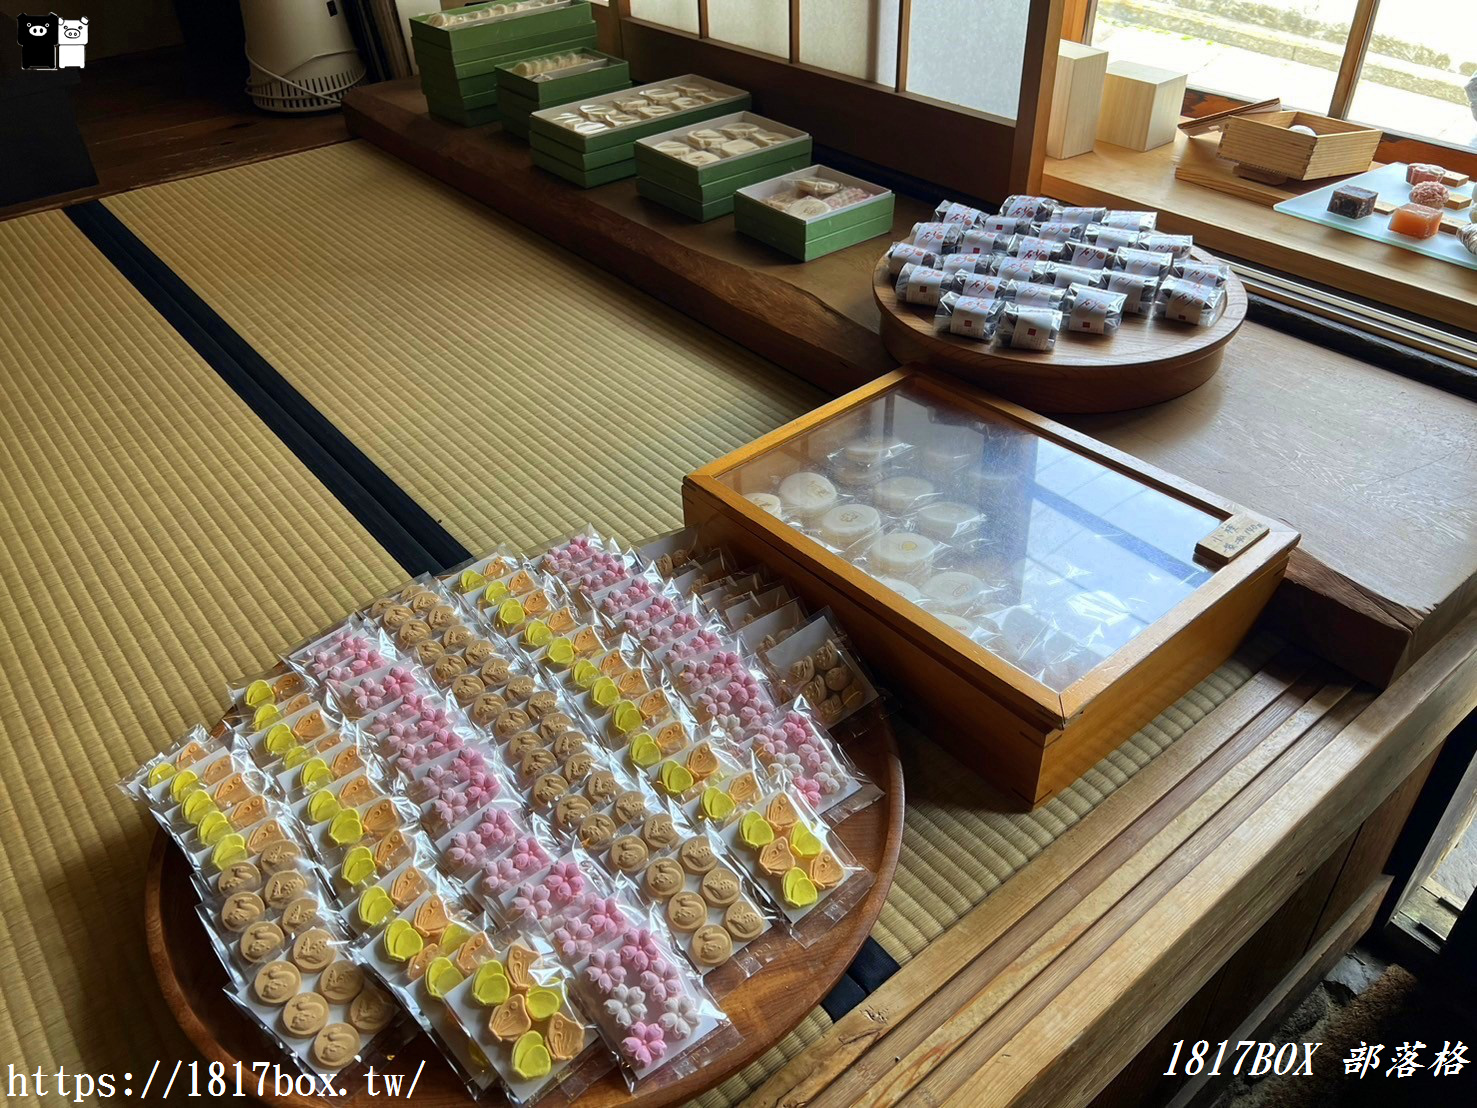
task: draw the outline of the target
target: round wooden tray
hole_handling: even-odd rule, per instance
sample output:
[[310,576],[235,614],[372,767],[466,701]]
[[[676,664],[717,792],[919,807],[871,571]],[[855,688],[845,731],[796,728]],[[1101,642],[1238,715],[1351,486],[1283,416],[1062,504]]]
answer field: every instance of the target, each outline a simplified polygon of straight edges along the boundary
[[[1035,352],[1002,348],[933,330],[934,308],[899,302],[884,254],[874,272],[874,295],[880,311],[880,333],[885,347],[900,363],[921,362],[975,382],[1005,398],[1041,412],[1109,412],[1141,407],[1181,396],[1206,382],[1219,368],[1224,347],[1246,318],[1247,302],[1245,288],[1234,273],[1229,280],[1226,309],[1215,325],[1205,328],[1128,316],[1114,336],[1062,334],[1052,352]],[[1202,261],[1218,260],[1196,247],[1191,256]]]
[[[835,985],[870,933],[889,890],[898,859],[903,823],[903,778],[893,731],[880,717],[858,736],[844,742],[858,768],[885,791],[882,799],[842,822],[838,830],[842,841],[876,877],[863,899],[816,945],[805,951],[794,943],[784,955],[719,1000],[740,1034],[736,1046],[683,1080],[633,1097],[617,1073],[611,1072],[576,1099],[580,1108],[638,1104],[646,1108],[682,1103],[715,1086],[758,1058],[792,1030]],[[165,999],[188,1037],[207,1059],[232,1067],[240,1060],[249,1077],[251,1063],[272,1060],[276,1050],[224,994],[226,976],[195,910],[198,900],[185,858],[161,831],[152,850],[145,886],[145,925],[149,953]],[[412,1074],[426,1061],[415,1094],[416,1104],[433,1108],[474,1103],[426,1035],[420,1034],[394,1057],[393,1072]],[[296,1108],[321,1108],[322,1101],[295,1096],[265,1098],[265,1103]],[[350,1081],[350,1104],[370,1103],[363,1082]]]

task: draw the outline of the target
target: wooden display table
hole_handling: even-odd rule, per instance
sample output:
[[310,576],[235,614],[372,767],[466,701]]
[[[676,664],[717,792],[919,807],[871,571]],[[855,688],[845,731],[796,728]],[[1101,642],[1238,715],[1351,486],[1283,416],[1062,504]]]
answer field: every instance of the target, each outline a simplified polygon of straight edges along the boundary
[[[719,1000],[741,1036],[732,1048],[685,1079],[632,1098],[620,1076],[613,1071],[576,1099],[581,1108],[636,1104],[652,1108],[684,1102],[725,1080],[774,1046],[820,1002],[840,978],[871,931],[891,887],[903,833],[904,786],[896,742],[891,726],[880,718],[858,737],[843,743],[859,769],[885,791],[880,800],[842,822],[836,833],[876,879],[859,904],[831,929],[824,940],[807,950],[794,943],[783,955]],[[225,998],[226,973],[213,951],[195,908],[198,900],[185,859],[162,831],[154,842],[145,890],[145,923],[150,956],[167,1004],[192,1042],[208,1060],[232,1067],[239,1060],[251,1078],[250,1063],[271,1057],[274,1052],[257,1027]],[[459,1080],[423,1033],[395,1056],[396,1071],[413,1075],[424,1060],[425,1068],[416,1089],[416,1103],[436,1107],[474,1103]],[[302,1108],[321,1105],[319,1100],[294,1096],[265,1098],[267,1103]],[[371,1104],[362,1083],[350,1080],[351,1104]]]

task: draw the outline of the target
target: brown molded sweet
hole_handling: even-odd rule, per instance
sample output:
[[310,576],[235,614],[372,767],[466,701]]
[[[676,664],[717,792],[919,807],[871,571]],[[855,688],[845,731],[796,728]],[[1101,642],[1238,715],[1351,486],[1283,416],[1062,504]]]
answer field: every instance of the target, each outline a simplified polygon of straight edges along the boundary
[[378,798],[381,794],[366,774],[354,778],[346,783],[339,792],[339,801],[341,806],[347,808],[355,808]]
[[267,880],[264,886],[262,896],[269,907],[276,909],[284,909],[288,903],[305,892],[309,879],[299,870],[284,869],[273,873]]
[[669,858],[660,858],[650,863],[644,876],[644,885],[648,893],[656,899],[665,899],[681,891],[685,887],[686,875],[678,862]]
[[[530,791],[530,797],[534,804],[541,808],[548,808],[569,791],[568,781],[558,772],[550,772],[544,774],[535,781]],[[548,753],[546,750],[539,753]]]
[[516,992],[525,993],[535,985],[531,972],[538,959],[538,953],[515,941],[508,948],[505,963],[510,986]]
[[708,742],[704,741],[693,748],[687,757],[686,766],[694,779],[700,781],[710,775],[717,770],[719,765],[716,753]]
[[556,709],[558,704],[557,694],[551,690],[538,690],[529,697],[526,708],[535,719],[541,719]]
[[249,797],[239,803],[230,811],[229,820],[232,827],[238,831],[246,829],[263,820],[267,813],[267,803],[265,797],[258,795]]
[[462,676],[467,671],[467,663],[461,655],[444,655],[432,666],[432,678],[438,685],[445,686],[449,685],[458,677]]
[[374,803],[367,809],[362,818],[362,824],[366,832],[375,835],[384,834],[399,826],[400,821],[399,814],[392,800],[387,797]]
[[570,756],[564,761],[562,769],[564,775],[569,782],[577,783],[587,776],[593,767],[593,755],[587,751],[580,751]]
[[305,973],[319,973],[336,960],[337,956],[330,933],[322,928],[312,928],[299,935],[293,944],[291,956],[293,962]]
[[693,932],[707,922],[708,907],[705,901],[696,893],[682,891],[675,894],[667,901],[666,919],[674,929],[681,932]]
[[388,872],[407,858],[411,852],[410,842],[402,829],[397,828],[382,838],[374,848],[374,859],[378,873]]
[[538,722],[537,729],[546,742],[552,743],[558,736],[574,728],[574,721],[568,714],[562,711],[553,711],[546,714]]
[[244,775],[238,772],[226,777],[216,788],[213,794],[213,798],[217,805],[223,808],[232,806],[252,795],[250,787],[247,783]]
[[437,958],[441,956],[441,950],[439,944],[433,942],[426,945],[410,959],[406,967],[406,976],[411,980],[418,980],[423,977],[431,963]]
[[253,964],[265,961],[282,948],[285,938],[282,929],[276,924],[267,920],[258,920],[248,925],[242,933],[238,945],[241,956],[248,962]]
[[453,624],[457,622],[455,609],[443,603],[435,606],[427,613],[426,620],[434,631],[440,632],[451,628]]
[[607,813],[594,811],[580,825],[578,835],[586,849],[596,851],[611,841],[616,831],[615,824]]
[[248,861],[240,861],[229,864],[223,871],[217,881],[217,891],[223,895],[229,895],[235,892],[245,890],[254,891],[260,889],[262,882],[262,874],[256,865]]
[[739,899],[725,911],[723,925],[734,938],[741,942],[751,941],[765,930],[765,921],[757,909],[747,899]]
[[471,976],[482,963],[490,958],[493,953],[488,935],[480,930],[465,940],[457,950],[453,960],[456,967],[464,977]]
[[500,694],[493,692],[487,692],[478,697],[475,701],[471,710],[471,717],[478,726],[485,727],[493,726],[495,721],[506,709],[506,701]]
[[318,990],[329,1002],[337,1004],[346,1004],[353,1000],[364,987],[365,980],[363,971],[349,959],[339,959],[330,963],[322,972],[317,985]]
[[385,609],[380,618],[381,626],[392,632],[397,630],[413,619],[414,613],[407,605],[392,605]]
[[703,966],[714,967],[722,964],[731,957],[733,950],[732,936],[725,928],[715,925],[703,925],[694,932],[691,942],[691,950],[696,961]]
[[681,749],[687,744],[688,736],[680,721],[672,720],[663,725],[655,734],[654,739],[658,747],[664,755],[670,755]]
[[643,819],[647,813],[646,802],[644,794],[638,790],[629,790],[622,793],[616,797],[613,807],[614,817],[623,826],[635,823]]
[[254,854],[260,854],[265,851],[270,844],[279,841],[287,841],[286,833],[276,819],[268,819],[257,825],[247,837],[246,846],[249,853]]
[[335,779],[341,779],[364,767],[362,755],[356,746],[349,746],[336,755],[330,766],[330,771]]
[[475,703],[478,698],[483,694],[485,687],[481,678],[473,674],[463,674],[452,683],[451,692],[458,705],[464,708]]
[[507,754],[509,762],[519,762],[531,752],[543,748],[543,740],[535,731],[525,730],[516,734],[508,741]]
[[592,806],[588,798],[576,793],[570,793],[560,797],[556,804],[554,816],[556,825],[562,830],[569,831],[577,827],[591,814]]
[[618,785],[614,775],[610,770],[598,769],[591,773],[584,786],[584,792],[596,806],[603,805],[614,798],[618,790]]
[[766,809],[765,818],[778,834],[784,834],[799,821],[800,815],[787,793],[780,793],[771,800]]
[[[208,787],[215,785],[235,770],[235,764],[231,757],[227,755],[216,760],[202,770],[200,774],[200,783]],[[177,763],[177,768],[185,768],[185,767]]]
[[221,924],[227,930],[234,933],[239,933],[264,916],[266,912],[266,906],[262,899],[256,892],[243,890],[232,894],[226,900],[221,910]]
[[507,683],[505,692],[511,702],[520,703],[526,702],[534,693],[538,689],[535,680],[532,676],[525,674],[519,674],[511,677]]
[[350,1002],[348,1016],[351,1023],[364,1034],[375,1034],[389,1024],[396,1011],[394,1003],[382,989],[371,983],[366,983],[360,993]]
[[348,1023],[339,1022],[326,1025],[315,1037],[311,1050],[312,1056],[318,1065],[329,1070],[341,1069],[355,1059],[359,1052],[362,1041],[359,1031]]
[[741,885],[737,876],[726,867],[718,866],[709,871],[702,879],[700,890],[702,896],[707,903],[717,908],[726,908],[737,900],[741,891]]
[[329,1006],[327,1000],[317,992],[301,992],[288,999],[284,1005],[281,1019],[282,1025],[288,1035],[299,1038],[315,1036],[326,1025],[329,1015]]
[[678,850],[678,859],[683,868],[689,873],[696,875],[706,874],[718,863],[708,839],[701,836],[696,836],[685,841]]
[[515,734],[528,728],[531,722],[529,715],[523,709],[514,707],[506,709],[497,718],[493,725],[493,729],[498,738],[506,740]]
[[745,772],[734,779],[728,786],[728,794],[738,808],[742,809],[756,801],[760,795],[760,790],[758,782],[753,772]]
[[555,1012],[549,1019],[545,1031],[545,1041],[551,1057],[558,1061],[567,1061],[577,1056],[584,1047],[584,1029],[578,1023],[559,1012]]
[[282,911],[281,924],[289,934],[296,934],[309,927],[321,922],[321,906],[317,898],[309,893],[293,899]]
[[671,818],[667,813],[657,813],[647,817],[642,826],[641,837],[652,850],[659,850],[673,845],[679,836]]
[[415,658],[422,666],[434,666],[446,653],[446,648],[442,643],[434,639],[427,639],[417,644],[414,650]]
[[[462,652],[473,641],[473,635],[470,629],[458,622],[446,628],[441,640],[447,652]],[[468,658],[468,665],[480,664]]]
[[475,665],[478,657],[482,657],[480,674],[490,687],[503,688],[511,678],[512,672],[508,660],[496,654],[496,648],[486,640],[481,640],[468,647],[466,654]]
[[587,739],[580,731],[569,730],[561,733],[552,742],[551,748],[557,758],[564,759],[587,751]]
[[259,969],[253,979],[253,992],[257,999],[265,1004],[274,1005],[283,1004],[301,990],[301,974],[297,967],[288,962],[279,960],[268,963]]
[[525,996],[521,993],[514,993],[494,1010],[489,1022],[489,1031],[496,1038],[504,1042],[512,1042],[531,1029],[532,1024],[527,1010]]
[[845,875],[843,868],[833,854],[823,849],[808,862],[807,875],[818,888],[831,888],[838,884]]
[[646,863],[649,856],[647,846],[638,835],[626,835],[614,841],[610,848],[610,862],[620,872],[631,874],[642,868]]

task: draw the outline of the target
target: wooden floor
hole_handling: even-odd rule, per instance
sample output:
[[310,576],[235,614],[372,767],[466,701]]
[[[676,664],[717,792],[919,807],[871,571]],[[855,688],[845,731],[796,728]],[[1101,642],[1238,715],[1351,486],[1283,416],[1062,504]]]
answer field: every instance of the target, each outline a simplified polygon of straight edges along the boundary
[[76,117],[99,178],[99,185],[0,209],[0,219],[68,204],[339,142],[348,137],[341,111],[297,115],[278,115],[257,110],[243,91],[206,88],[192,78],[183,47],[172,47],[140,54],[103,59],[88,66],[73,95]]

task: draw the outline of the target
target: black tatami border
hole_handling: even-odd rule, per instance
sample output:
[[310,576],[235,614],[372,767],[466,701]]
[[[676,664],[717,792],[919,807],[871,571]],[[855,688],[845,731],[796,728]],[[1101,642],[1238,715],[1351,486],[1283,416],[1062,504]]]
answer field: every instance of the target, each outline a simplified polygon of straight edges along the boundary
[[212,309],[99,200],[65,208],[65,214],[134,287],[283,442],[410,575],[439,571],[470,559],[471,553],[375,464]]
[[[357,520],[410,575],[444,571],[469,559],[473,555],[367,456],[100,201],[94,200],[64,209],[71,221]],[[822,1000],[822,1007],[834,1021],[857,1005],[900,967],[874,938],[868,937],[836,987]]]

